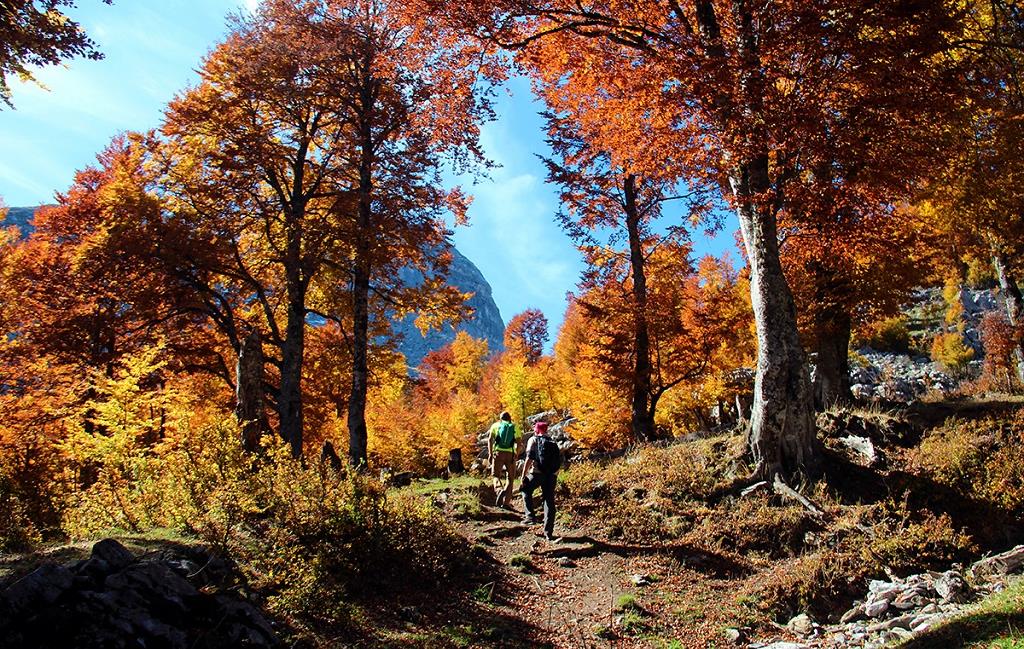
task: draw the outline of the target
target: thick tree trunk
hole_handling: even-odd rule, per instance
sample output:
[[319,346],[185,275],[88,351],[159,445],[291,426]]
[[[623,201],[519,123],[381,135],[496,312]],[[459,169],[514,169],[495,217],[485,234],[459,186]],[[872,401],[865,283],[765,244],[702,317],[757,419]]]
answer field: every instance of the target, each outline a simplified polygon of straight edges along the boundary
[[[1016,328],[1020,325],[1021,317],[1024,312],[1024,298],[1014,276],[1010,272],[1005,255],[997,245],[992,244],[992,261],[999,282],[1007,318],[1011,326]],[[1017,377],[1019,382],[1024,386],[1024,350],[1018,343],[1013,351]]]
[[367,452],[368,436],[365,418],[365,412],[368,387],[368,324],[369,272],[357,263],[353,281],[353,353],[352,388],[348,406],[349,450],[349,463],[355,467],[366,467],[368,460]]
[[305,294],[297,273],[288,279],[288,305],[284,344],[282,350],[281,377],[278,404],[280,419],[280,434],[290,444],[293,457],[299,458],[302,454],[303,440],[303,409],[301,384],[304,349],[305,307]]
[[763,204],[768,183],[768,159],[765,155],[738,168],[730,179],[751,272],[751,295],[758,345],[758,364],[755,382],[749,442],[758,477],[770,479],[777,474],[788,476],[798,473],[814,478],[820,471],[820,453],[816,437],[812,392],[804,354],[798,334],[794,301],[782,270],[778,247],[776,215],[772,208]]
[[816,324],[817,361],[813,387],[815,404],[817,410],[823,410],[833,405],[849,403],[851,399],[849,372],[849,346],[851,334],[851,321],[849,315],[838,307],[835,311],[819,313],[819,320]]
[[[371,271],[370,246],[372,238],[374,141],[371,121],[374,101],[373,83],[367,83],[362,89],[362,104],[365,111],[360,126],[360,155],[356,244],[352,284],[353,330],[353,359],[351,392],[348,407],[349,449],[349,463],[360,470],[368,465],[368,434],[365,418],[366,403],[368,388],[369,302]],[[367,60],[365,69],[368,75],[371,67]]]
[[650,339],[647,318],[647,306],[648,300],[645,261],[640,234],[640,219],[639,208],[636,201],[636,177],[632,174],[626,178],[624,188],[626,225],[629,240],[634,315],[634,361],[631,404],[631,427],[634,438],[641,441],[649,441],[655,439],[653,408],[649,406],[651,398],[651,380]]
[[270,428],[267,424],[264,397],[264,366],[265,362],[261,336],[258,328],[242,341],[239,349],[236,370],[236,405],[235,414],[241,428],[241,438],[243,449],[248,452],[255,452],[259,450],[261,437]]

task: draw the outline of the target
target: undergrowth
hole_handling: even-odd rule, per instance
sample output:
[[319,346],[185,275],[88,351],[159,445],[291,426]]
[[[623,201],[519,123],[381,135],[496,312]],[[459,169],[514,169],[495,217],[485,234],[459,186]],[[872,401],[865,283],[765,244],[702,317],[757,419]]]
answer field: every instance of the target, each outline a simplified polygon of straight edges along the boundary
[[294,627],[321,634],[342,629],[359,610],[352,604],[365,596],[375,597],[412,588],[435,589],[446,583],[472,556],[468,544],[425,499],[405,490],[388,490],[379,481],[356,475],[342,476],[321,462],[310,466],[291,458],[285,446],[269,440],[261,456],[248,455],[239,448],[237,427],[230,421],[181,428],[176,436],[163,441],[158,453],[137,454],[132,460],[134,482],[121,482],[101,478],[77,492],[65,519],[65,529],[74,537],[89,538],[115,530],[167,527],[193,534],[236,561],[252,587],[266,597],[269,609],[292,621]]
[[[855,597],[862,596],[869,579],[950,567],[951,563],[967,561],[981,551],[1001,549],[1000,542],[1024,515],[1024,415],[968,421],[954,420],[925,433],[917,449],[885,448],[887,439],[873,440],[889,457],[886,469],[863,470],[841,486],[847,494],[820,482],[806,493],[826,514],[818,517],[800,505],[784,501],[765,488],[743,496],[739,493],[744,471],[742,436],[727,436],[665,447],[645,447],[613,463],[575,465],[563,478],[565,508],[577,523],[592,525],[625,542],[694,548],[748,565],[753,578],[744,579],[735,591],[738,605],[756,616],[784,621],[797,612],[809,611],[822,616],[845,609]],[[984,517],[989,530],[979,528],[978,518]]]

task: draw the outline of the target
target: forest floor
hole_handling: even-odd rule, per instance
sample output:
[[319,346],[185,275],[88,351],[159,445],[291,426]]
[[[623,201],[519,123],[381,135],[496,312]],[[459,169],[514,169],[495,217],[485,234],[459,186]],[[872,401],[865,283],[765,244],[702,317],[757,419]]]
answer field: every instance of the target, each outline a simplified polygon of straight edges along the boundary
[[[520,500],[514,512],[487,506],[491,485],[479,476],[414,481],[409,490],[442,512],[466,543],[457,551],[471,554],[450,583],[431,591],[415,584],[377,596],[363,593],[358,600],[341,602],[345,623],[333,626],[328,638],[308,619],[304,631],[285,618],[277,621],[290,647],[416,648],[451,647],[548,647],[560,649],[694,649],[746,647],[753,642],[799,641],[783,625],[793,612],[779,613],[759,598],[783,576],[809,574],[813,584],[823,573],[806,571],[815,555],[826,557],[818,565],[846,580],[851,599],[867,587],[862,575],[850,576],[848,564],[830,566],[827,552],[806,545],[806,513],[797,505],[759,507],[769,499],[746,498],[725,504],[696,500],[677,503],[674,512],[691,521],[693,533],[666,537],[663,542],[628,541],[620,528],[649,521],[657,484],[643,497],[633,480],[639,475],[661,477],[663,485],[679,481],[680,454],[691,447],[681,443],[603,465],[574,467],[576,485],[608,480],[602,491],[568,497],[561,486],[555,542],[544,539],[540,525],[523,525]],[[1024,584],[935,630],[934,639],[919,638],[906,646],[915,648],[964,647],[1024,649]],[[830,483],[869,497],[869,481],[881,492],[907,481],[902,456],[922,440],[887,422],[893,415],[878,410],[857,415],[878,425],[883,434],[899,442],[887,450],[891,467],[881,472],[840,464],[844,477],[830,476]],[[979,439],[987,439],[983,417],[1014,417],[1024,403],[1013,399],[919,405],[899,416],[903,423],[915,419],[918,432],[942,425],[951,417],[979,421]],[[87,555],[90,543],[53,546],[27,555],[0,555],[0,587],[43,561],[65,562]],[[195,544],[194,540],[158,531],[146,535],[118,537],[138,556],[169,546]],[[740,545],[741,539],[765,539],[791,530],[800,533],[770,549]],[[831,500],[835,521],[871,506],[859,501]],[[606,519],[608,511],[624,513],[625,522]],[[851,603],[847,598],[833,603],[839,613]],[[729,444],[708,439],[709,448],[723,449]],[[728,533],[760,515],[751,528]],[[816,534],[824,538],[831,529],[818,524]],[[698,471],[712,472],[715,467],[700,465]],[[611,503],[621,509],[600,509]]]
[[[560,518],[556,528],[556,541],[545,540],[541,525],[523,525],[520,502],[515,512],[481,505],[466,506],[470,483],[475,491],[480,479],[461,479],[455,482],[425,481],[413,488],[456,504],[450,509],[460,533],[473,543],[476,552],[487,557],[493,568],[485,577],[475,576],[474,598],[476,607],[492,612],[496,625],[475,627],[480,632],[452,645],[506,647],[531,646],[573,649],[646,647],[680,649],[737,646],[722,635],[726,628],[747,626],[753,619],[743,605],[732,596],[747,581],[758,577],[748,564],[723,554],[714,554],[681,544],[634,544],[611,540],[594,527],[570,527]],[[774,628],[776,639],[793,638]],[[434,636],[433,641],[454,639]],[[472,619],[487,618],[477,612]],[[393,640],[410,640],[394,635]]]

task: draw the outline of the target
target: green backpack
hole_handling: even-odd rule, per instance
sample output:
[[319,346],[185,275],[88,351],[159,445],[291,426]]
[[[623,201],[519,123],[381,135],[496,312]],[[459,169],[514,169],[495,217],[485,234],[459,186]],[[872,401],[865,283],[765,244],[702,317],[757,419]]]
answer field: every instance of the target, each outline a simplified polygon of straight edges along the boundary
[[515,449],[515,427],[513,423],[504,421],[500,423],[495,436],[495,449]]

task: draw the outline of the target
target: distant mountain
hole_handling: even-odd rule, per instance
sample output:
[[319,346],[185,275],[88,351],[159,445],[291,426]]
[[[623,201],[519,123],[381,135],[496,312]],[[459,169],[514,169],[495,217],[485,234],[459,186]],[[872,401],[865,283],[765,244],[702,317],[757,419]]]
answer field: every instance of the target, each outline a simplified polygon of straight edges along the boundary
[[[487,340],[491,352],[503,350],[504,324],[499,310],[493,299],[491,287],[478,268],[456,249],[452,248],[453,257],[448,276],[448,283],[463,292],[473,294],[467,303],[475,311],[472,318],[456,327],[447,326],[440,330],[430,330],[424,337],[414,325],[415,316],[410,316],[395,325],[395,332],[404,336],[399,349],[406,357],[410,367],[415,368],[429,352],[442,348],[453,340],[458,331],[464,331],[476,338]],[[404,283],[415,286],[423,279],[418,272],[408,269],[399,273]]]
[[26,235],[32,231],[31,221],[34,214],[38,207],[9,207],[6,217],[0,223],[3,226],[9,226],[13,225],[18,227],[23,235]]
[[[431,330],[424,337],[414,325],[414,315],[395,324],[395,332],[403,338],[399,348],[406,357],[410,367],[415,368],[429,352],[442,348],[453,340],[457,331],[465,331],[476,338],[487,340],[491,352],[503,350],[504,323],[499,310],[493,299],[491,287],[478,268],[456,249],[452,248],[453,256],[448,279],[449,283],[465,293],[474,294],[467,302],[474,311],[473,317],[455,328],[447,326],[440,330]],[[11,207],[3,221],[3,226],[16,225],[25,236],[32,231],[31,219],[38,207]],[[409,269],[401,272],[401,279],[408,284],[417,284],[423,280],[419,272]]]

